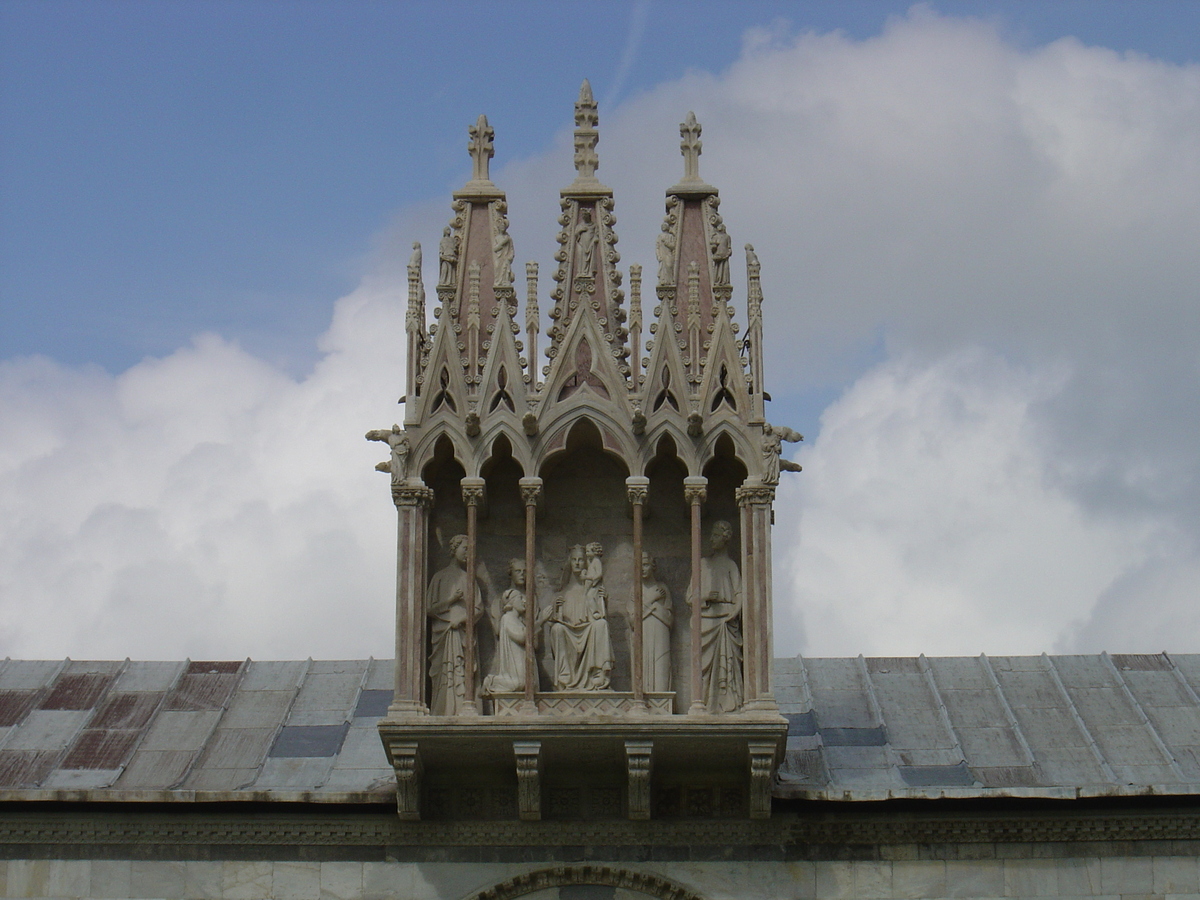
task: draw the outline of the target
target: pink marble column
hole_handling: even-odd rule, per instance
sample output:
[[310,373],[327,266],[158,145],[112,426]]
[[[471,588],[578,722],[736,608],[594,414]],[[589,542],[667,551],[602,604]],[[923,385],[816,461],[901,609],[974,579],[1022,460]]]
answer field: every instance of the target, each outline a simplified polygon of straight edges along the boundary
[[467,573],[467,594],[466,599],[467,619],[464,630],[465,701],[464,712],[468,715],[478,712],[476,689],[478,662],[476,632],[478,601],[478,588],[476,574],[478,570],[477,543],[478,532],[477,523],[478,509],[484,498],[484,479],[476,477],[466,477],[461,480],[462,494],[467,514],[467,556],[465,565]]
[[643,592],[642,567],[643,545],[643,508],[648,496],[649,479],[644,476],[631,476],[626,479],[628,497],[632,507],[633,577],[633,610],[631,660],[631,677],[635,703],[645,703],[644,683],[643,632]]
[[701,519],[702,505],[706,498],[707,478],[700,476],[687,476],[684,482],[685,499],[690,508],[691,516],[690,536],[691,564],[690,601],[691,607],[691,690],[692,698],[688,714],[701,714],[707,712],[703,697],[701,637],[701,595],[702,524]]

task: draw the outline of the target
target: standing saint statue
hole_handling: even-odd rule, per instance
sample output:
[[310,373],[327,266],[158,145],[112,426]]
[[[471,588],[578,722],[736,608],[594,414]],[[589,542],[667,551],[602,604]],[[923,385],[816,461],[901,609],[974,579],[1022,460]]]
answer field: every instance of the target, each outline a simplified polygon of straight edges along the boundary
[[670,229],[669,223],[664,222],[662,229],[656,240],[656,258],[659,263],[657,280],[660,285],[675,285],[675,256],[676,240]]
[[[741,627],[742,595],[742,581],[737,565],[728,555],[728,545],[733,536],[733,529],[727,521],[715,521],[711,533],[711,554],[701,560],[698,598],[701,605],[701,655],[703,702],[709,711],[715,713],[732,712],[741,706],[744,696],[742,631]],[[689,585],[689,598],[694,595]]]
[[439,242],[439,274],[438,285],[447,286],[455,284],[459,251],[459,237],[453,234],[451,227],[446,227]]
[[643,553],[641,563],[642,595],[642,609],[643,689],[648,692],[666,692],[671,690],[672,675],[671,668],[671,630],[673,623],[673,612],[669,589],[658,577],[655,561],[648,553]]
[[770,485],[778,484],[781,471],[802,471],[802,467],[796,463],[781,457],[783,441],[798,442],[803,440],[803,436],[791,429],[784,426],[776,426],[768,423],[763,426],[762,451],[764,466],[763,483]]
[[596,691],[609,689],[614,658],[606,615],[606,594],[602,586],[590,586],[587,578],[588,562],[584,546],[577,545],[571,548],[560,593],[556,598],[548,618],[550,625],[550,647],[553,664],[552,678],[555,691]]
[[483,681],[482,692],[485,696],[497,693],[524,691],[526,683],[525,654],[527,631],[525,623],[526,598],[526,563],[522,558],[512,558],[509,563],[510,588],[506,589],[501,599],[503,611],[497,626],[496,648],[491,672]]
[[591,210],[584,208],[580,214],[580,223],[576,226],[574,243],[575,249],[574,269],[573,273],[574,277],[594,277],[596,273],[596,261],[595,257],[597,238],[597,233]]
[[390,473],[392,477],[392,483],[399,486],[404,480],[407,473],[407,461],[410,449],[409,440],[407,434],[398,424],[394,424],[390,430],[384,429],[375,429],[366,433],[366,440],[385,442],[389,444],[390,452],[389,460],[376,465],[376,470]]
[[507,230],[508,223],[505,217],[497,212],[495,216],[495,227],[493,237],[493,263],[494,269],[493,282],[496,287],[507,287],[512,285],[514,279],[513,275],[512,264],[514,257],[514,248],[512,239]]
[[730,235],[721,227],[714,229],[710,245],[714,266],[714,285],[730,285],[730,266],[729,261],[732,254],[732,244]]
[[[447,566],[435,573],[429,584],[426,596],[427,615],[430,622],[429,674],[431,681],[430,711],[432,715],[451,716],[461,714],[466,707],[465,629],[474,626],[474,622],[468,623],[467,594],[469,583],[466,569],[468,536],[460,534],[451,538],[449,544],[451,560]],[[476,620],[481,616],[485,605],[486,586],[476,574]]]

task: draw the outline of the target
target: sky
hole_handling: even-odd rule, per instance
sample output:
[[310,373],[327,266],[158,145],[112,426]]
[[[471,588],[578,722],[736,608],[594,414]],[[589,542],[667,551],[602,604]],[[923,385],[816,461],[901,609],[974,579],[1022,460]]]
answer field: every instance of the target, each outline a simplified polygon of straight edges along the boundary
[[664,189],[679,178],[678,123],[693,109],[704,127],[701,174],[722,191],[722,213],[735,242],[754,243],[763,267],[771,419],[807,435],[790,453],[805,469],[781,485],[775,534],[776,653],[785,656],[1200,651],[1200,2],[824,2],[192,3],[11,1],[0,5],[0,654],[16,657],[254,658],[391,656],[396,517],[365,431],[395,422],[403,379],[404,264],[414,239],[432,248],[450,215],[450,194],[470,176],[465,129],[483,112],[496,130],[492,178],[507,191],[517,258],[551,266],[559,188],[571,180],[572,103],[585,76],[600,103],[600,177],[615,190],[622,263],[652,263]]

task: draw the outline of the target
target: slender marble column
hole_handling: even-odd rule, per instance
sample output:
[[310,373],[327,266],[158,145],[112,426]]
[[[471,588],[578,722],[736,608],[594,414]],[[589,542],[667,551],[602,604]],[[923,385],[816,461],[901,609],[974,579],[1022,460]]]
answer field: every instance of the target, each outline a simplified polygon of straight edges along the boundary
[[478,605],[477,586],[477,519],[478,507],[483,502],[485,484],[484,479],[477,477],[464,477],[461,481],[462,493],[467,515],[467,557],[466,561],[467,579],[467,594],[466,598],[467,618],[464,634],[465,702],[464,712],[468,715],[477,714],[476,688],[477,656],[476,623]]
[[643,545],[643,508],[648,495],[649,479],[644,476],[629,476],[626,480],[628,497],[632,506],[633,576],[633,609],[631,663],[631,676],[635,703],[644,704],[645,700],[644,694],[643,619],[643,590],[642,567]]
[[772,602],[770,534],[771,526],[771,510],[775,492],[772,486],[750,482],[737,489],[736,496],[741,509],[743,526],[743,576],[745,607],[743,619],[745,663],[745,704],[754,708],[774,710],[776,706],[772,686]]
[[685,499],[691,510],[690,546],[691,550],[691,595],[689,599],[691,604],[691,700],[689,714],[698,714],[708,712],[703,699],[701,633],[701,538],[701,507],[706,498],[707,478],[700,476],[687,476],[684,481]]
[[519,484],[525,508],[525,556],[526,572],[525,585],[526,607],[525,616],[526,630],[525,653],[525,703],[529,712],[537,713],[535,693],[538,686],[538,674],[535,653],[535,642],[537,607],[536,582],[536,508],[542,489],[542,479],[538,477],[522,477]]
[[391,711],[401,714],[428,714],[428,708],[424,700],[425,670],[425,602],[426,568],[425,548],[427,524],[427,510],[433,499],[433,491],[419,482],[413,483],[406,482],[393,486],[393,497],[398,513],[396,649],[396,663],[394,679],[394,696]]

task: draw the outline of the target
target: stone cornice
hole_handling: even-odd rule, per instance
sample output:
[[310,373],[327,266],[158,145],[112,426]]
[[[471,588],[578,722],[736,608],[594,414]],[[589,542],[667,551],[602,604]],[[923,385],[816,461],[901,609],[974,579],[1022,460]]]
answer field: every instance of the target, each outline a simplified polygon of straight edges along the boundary
[[1069,814],[921,817],[910,815],[864,819],[803,819],[674,821],[538,822],[501,821],[409,822],[379,814],[350,814],[343,816],[201,814],[185,816],[156,813],[93,814],[77,811],[14,812],[0,816],[0,846],[56,845],[73,847],[138,845],[203,846],[327,846],[440,848],[451,847],[686,847],[777,848],[782,857],[788,847],[916,845],[980,843],[1038,843],[1200,841],[1200,813],[1165,812],[1085,815]]

